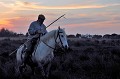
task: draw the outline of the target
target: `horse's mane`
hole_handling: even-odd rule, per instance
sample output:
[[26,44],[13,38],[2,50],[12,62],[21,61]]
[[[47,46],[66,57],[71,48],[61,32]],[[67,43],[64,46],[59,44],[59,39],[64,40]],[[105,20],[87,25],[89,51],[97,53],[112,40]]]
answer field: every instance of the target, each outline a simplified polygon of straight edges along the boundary
[[42,41],[46,41],[54,36],[57,30],[53,30],[49,32],[40,38]]
[[[53,37],[53,36],[56,37],[57,36],[58,28],[57,30],[53,30],[49,32],[40,38],[42,41],[46,41]],[[59,29],[59,31],[61,31],[66,35],[65,31],[63,29]]]

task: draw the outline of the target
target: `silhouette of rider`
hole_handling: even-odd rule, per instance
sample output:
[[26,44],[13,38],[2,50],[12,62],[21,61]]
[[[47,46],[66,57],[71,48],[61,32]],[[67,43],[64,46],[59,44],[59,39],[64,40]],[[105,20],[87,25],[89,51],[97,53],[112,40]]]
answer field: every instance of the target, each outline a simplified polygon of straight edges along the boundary
[[29,28],[28,31],[28,40],[29,40],[26,45],[25,55],[24,60],[24,64],[25,64],[29,61],[30,55],[31,57],[33,50],[34,52],[34,47],[36,44],[39,37],[40,39],[40,36],[45,35],[47,32],[46,27],[43,23],[45,19],[45,16],[41,14],[38,16],[38,20],[31,23]]

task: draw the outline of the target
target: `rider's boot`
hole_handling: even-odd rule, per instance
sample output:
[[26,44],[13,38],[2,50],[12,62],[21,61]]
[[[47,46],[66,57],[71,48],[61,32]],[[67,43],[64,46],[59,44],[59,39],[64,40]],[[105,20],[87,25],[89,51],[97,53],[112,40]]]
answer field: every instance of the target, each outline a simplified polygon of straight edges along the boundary
[[21,66],[23,68],[25,68],[28,61],[29,55],[29,53],[27,49],[23,52],[25,52],[25,54],[23,62]]

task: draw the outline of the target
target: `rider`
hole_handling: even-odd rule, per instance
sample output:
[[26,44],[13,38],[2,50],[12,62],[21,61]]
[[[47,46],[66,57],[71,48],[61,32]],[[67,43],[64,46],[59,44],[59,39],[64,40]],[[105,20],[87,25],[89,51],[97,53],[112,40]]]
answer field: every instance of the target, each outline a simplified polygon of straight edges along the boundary
[[[47,32],[46,27],[43,23],[45,19],[45,16],[41,14],[38,16],[38,20],[31,23],[29,28],[28,31],[29,36],[28,37],[28,41],[26,45],[26,51],[25,49],[26,54],[25,52],[24,64],[26,64],[26,61],[27,63],[30,56],[31,56],[34,49],[35,44],[36,44],[38,39],[41,35],[45,35]],[[32,50],[31,51],[31,49],[32,49]]]

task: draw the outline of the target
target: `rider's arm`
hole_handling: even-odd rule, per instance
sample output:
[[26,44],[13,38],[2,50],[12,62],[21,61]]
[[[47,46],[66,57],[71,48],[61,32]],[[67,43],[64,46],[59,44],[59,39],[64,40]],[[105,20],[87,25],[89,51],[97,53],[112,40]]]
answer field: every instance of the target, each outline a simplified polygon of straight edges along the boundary
[[44,34],[48,33],[47,29],[46,31],[46,27],[43,23],[44,27]]
[[29,28],[28,31],[30,35],[34,35],[36,31],[35,28],[34,23],[31,23]]

